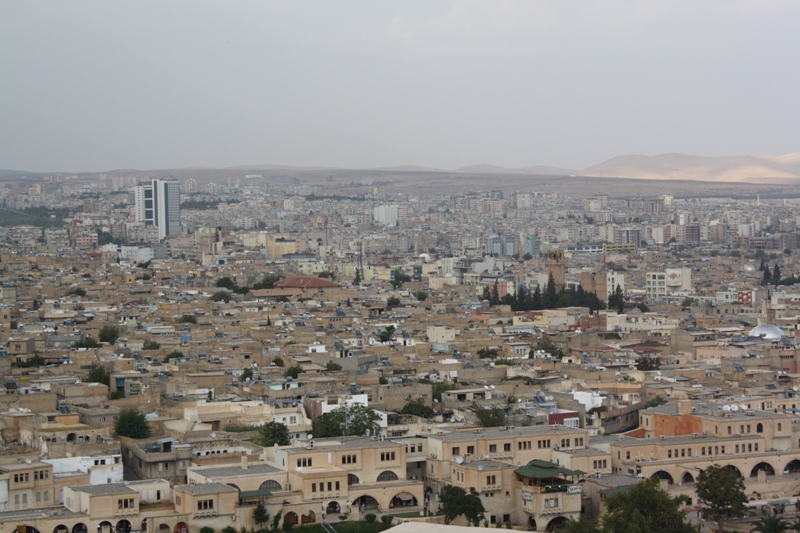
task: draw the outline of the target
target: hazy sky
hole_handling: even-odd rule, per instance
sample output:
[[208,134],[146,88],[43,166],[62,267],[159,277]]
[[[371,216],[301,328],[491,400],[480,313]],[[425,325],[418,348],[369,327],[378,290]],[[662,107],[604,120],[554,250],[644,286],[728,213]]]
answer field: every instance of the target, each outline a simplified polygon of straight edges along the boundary
[[0,0],[0,168],[40,171],[73,171],[271,164],[371,167],[410,164],[447,168],[482,163],[519,167],[541,164],[582,169],[618,154],[678,152],[700,155],[783,154],[800,150],[800,2],[761,0],[470,1],[200,1],[72,1]]

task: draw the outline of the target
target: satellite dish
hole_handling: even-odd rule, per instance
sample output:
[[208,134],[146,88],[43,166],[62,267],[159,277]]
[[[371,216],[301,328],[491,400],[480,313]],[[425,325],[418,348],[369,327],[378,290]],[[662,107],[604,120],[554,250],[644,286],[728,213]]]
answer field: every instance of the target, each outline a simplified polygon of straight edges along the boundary
[[740,409],[739,408],[738,406],[734,404],[735,405],[731,405],[730,409],[732,410],[730,411],[736,412]]
[[496,388],[493,384],[492,386],[491,384],[490,389],[495,390]]
[[795,386],[791,389],[796,392],[799,390],[800,390],[800,388],[797,386]]
[[722,408],[722,410],[726,412],[731,411],[731,406],[727,405],[724,405]]
[[308,441],[309,440],[313,439],[313,435],[312,434],[308,434],[307,437]]
[[478,470],[481,471],[483,470],[483,465],[478,465]]
[[487,390],[489,389],[489,386],[485,385],[484,384],[484,389]]
[[461,464],[462,464],[464,460],[462,456],[457,456],[456,459],[456,463],[460,465]]
[[547,398],[548,401],[553,401],[554,397],[551,395],[550,394]]
[[517,467],[520,467],[521,466],[521,462],[519,460],[516,464]]
[[216,436],[216,434],[212,432],[210,435],[211,438],[215,438]]
[[276,441],[274,444],[274,449],[278,449],[279,447],[278,443]]
[[521,397],[520,399],[519,397],[517,400],[518,403],[521,403],[522,401]]
[[743,404],[740,404],[739,407],[740,409],[744,410],[748,409],[747,405]]

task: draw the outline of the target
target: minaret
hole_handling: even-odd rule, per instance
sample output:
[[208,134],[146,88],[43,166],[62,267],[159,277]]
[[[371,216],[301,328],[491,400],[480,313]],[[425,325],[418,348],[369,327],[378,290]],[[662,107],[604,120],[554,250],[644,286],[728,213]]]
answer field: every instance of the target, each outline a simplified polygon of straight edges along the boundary
[[519,249],[518,258],[518,267],[519,269],[518,274],[517,291],[521,287],[525,280],[524,273],[524,238],[523,233],[520,233]]

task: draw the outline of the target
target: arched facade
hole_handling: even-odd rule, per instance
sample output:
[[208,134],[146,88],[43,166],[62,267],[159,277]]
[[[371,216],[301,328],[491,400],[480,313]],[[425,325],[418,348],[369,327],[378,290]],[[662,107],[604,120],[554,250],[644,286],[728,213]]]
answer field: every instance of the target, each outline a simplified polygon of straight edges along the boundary
[[670,485],[674,484],[674,480],[671,474],[663,470],[660,470],[656,472],[650,477],[657,477],[668,482]]
[[274,480],[266,480],[259,486],[259,490],[268,490],[274,492],[283,490],[280,483]]
[[399,479],[396,473],[390,470],[388,470],[380,473],[377,477],[377,481],[380,482],[391,481],[395,481]]
[[553,518],[548,524],[545,531],[549,532],[556,531],[562,528],[569,522],[569,518],[562,516],[558,516],[560,517]]
[[775,472],[774,468],[767,462],[760,462],[753,467],[750,473],[750,477],[754,478],[758,476],[759,472],[763,471],[768,476],[774,476]]

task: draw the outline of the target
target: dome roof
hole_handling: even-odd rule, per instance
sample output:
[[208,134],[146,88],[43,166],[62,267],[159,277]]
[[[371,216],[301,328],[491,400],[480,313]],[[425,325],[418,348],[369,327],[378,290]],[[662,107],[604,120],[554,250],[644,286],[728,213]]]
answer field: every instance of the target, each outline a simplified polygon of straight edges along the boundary
[[779,340],[785,336],[781,329],[775,326],[769,325],[760,325],[749,331],[748,336],[755,337],[760,337],[766,340]]

